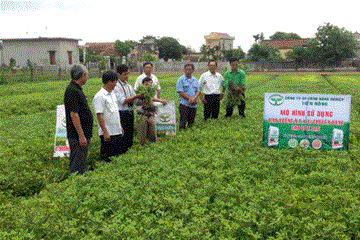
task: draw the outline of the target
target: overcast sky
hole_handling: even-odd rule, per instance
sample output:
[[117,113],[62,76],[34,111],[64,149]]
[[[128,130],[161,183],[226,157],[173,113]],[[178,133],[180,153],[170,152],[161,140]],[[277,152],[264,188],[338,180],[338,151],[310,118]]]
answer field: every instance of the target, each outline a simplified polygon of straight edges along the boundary
[[26,1],[0,0],[1,4],[0,15],[0,38],[49,37],[65,37],[83,39],[79,44],[83,45],[87,42],[113,42],[117,39],[122,40],[139,40],[146,35],[175,37],[182,45],[189,46],[198,51],[201,45],[205,43],[204,36],[213,32],[223,32],[235,37],[234,46],[240,46],[246,52],[254,42],[253,35],[263,32],[266,39],[277,31],[292,32],[299,34],[303,38],[313,37],[318,27],[328,22],[353,32],[360,32],[359,9],[359,1],[344,0],[340,1],[308,0],[297,1],[285,0],[261,0],[247,1],[223,0],[219,1],[189,0],[176,1],[162,0],[153,0],[149,1],[139,0],[116,1],[102,0],[52,0]]

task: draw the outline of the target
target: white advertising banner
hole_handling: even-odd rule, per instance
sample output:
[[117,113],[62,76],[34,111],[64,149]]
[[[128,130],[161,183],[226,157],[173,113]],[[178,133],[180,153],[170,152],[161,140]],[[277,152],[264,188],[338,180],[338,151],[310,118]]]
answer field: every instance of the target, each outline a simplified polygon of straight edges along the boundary
[[156,127],[157,139],[163,140],[164,139],[168,136],[175,136],[176,134],[176,120],[175,103],[174,101],[170,101],[165,105],[161,104],[157,104],[157,111],[155,115],[155,121]]
[[70,152],[69,144],[67,138],[66,125],[65,106],[63,105],[58,105],[57,108],[57,112],[56,131],[55,135],[54,152],[54,157],[63,157],[69,154]]
[[304,148],[308,148],[324,150],[339,149],[348,149],[350,120],[351,102],[351,95],[345,95],[309,94],[280,93],[265,93],[264,100],[263,135],[263,146],[270,146],[276,148],[293,148],[299,146]]

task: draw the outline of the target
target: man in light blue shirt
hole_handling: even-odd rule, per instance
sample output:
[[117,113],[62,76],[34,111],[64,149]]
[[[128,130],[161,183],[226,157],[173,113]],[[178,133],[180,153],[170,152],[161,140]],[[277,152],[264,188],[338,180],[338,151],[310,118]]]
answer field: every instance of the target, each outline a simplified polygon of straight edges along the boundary
[[189,128],[193,124],[195,119],[197,107],[197,99],[200,95],[200,91],[198,81],[195,77],[191,76],[195,69],[193,64],[186,64],[184,68],[185,74],[178,79],[176,87],[176,90],[179,95],[179,106],[180,120],[179,129],[186,129],[186,122]]

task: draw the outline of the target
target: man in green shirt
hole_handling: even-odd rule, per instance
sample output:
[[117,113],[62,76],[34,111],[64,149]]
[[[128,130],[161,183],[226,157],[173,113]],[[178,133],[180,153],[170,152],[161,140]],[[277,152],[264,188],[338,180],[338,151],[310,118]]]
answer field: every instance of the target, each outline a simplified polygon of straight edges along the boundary
[[[239,60],[235,57],[230,58],[230,63],[231,69],[224,74],[224,81],[223,92],[229,93],[229,88],[231,92],[235,92],[235,94],[239,94],[243,96],[243,98],[240,105],[236,105],[238,106],[239,114],[241,117],[245,117],[245,94],[244,94],[246,89],[245,86],[245,80],[246,76],[244,72],[242,70],[238,69],[239,65]],[[226,113],[225,117],[229,117],[232,116],[233,110],[233,106],[227,106],[226,109]],[[231,83],[229,85],[229,82],[233,82]]]

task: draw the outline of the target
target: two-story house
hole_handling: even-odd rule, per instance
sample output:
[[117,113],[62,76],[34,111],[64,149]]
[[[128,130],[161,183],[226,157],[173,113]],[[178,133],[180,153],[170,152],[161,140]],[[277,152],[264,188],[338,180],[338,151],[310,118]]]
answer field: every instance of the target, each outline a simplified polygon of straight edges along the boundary
[[224,50],[229,50],[233,49],[233,42],[235,39],[235,37],[233,37],[226,33],[214,32],[213,32],[208,35],[205,35],[204,37],[206,41],[206,46],[210,47],[208,48],[213,48],[217,46],[218,46],[219,50],[219,51]]

